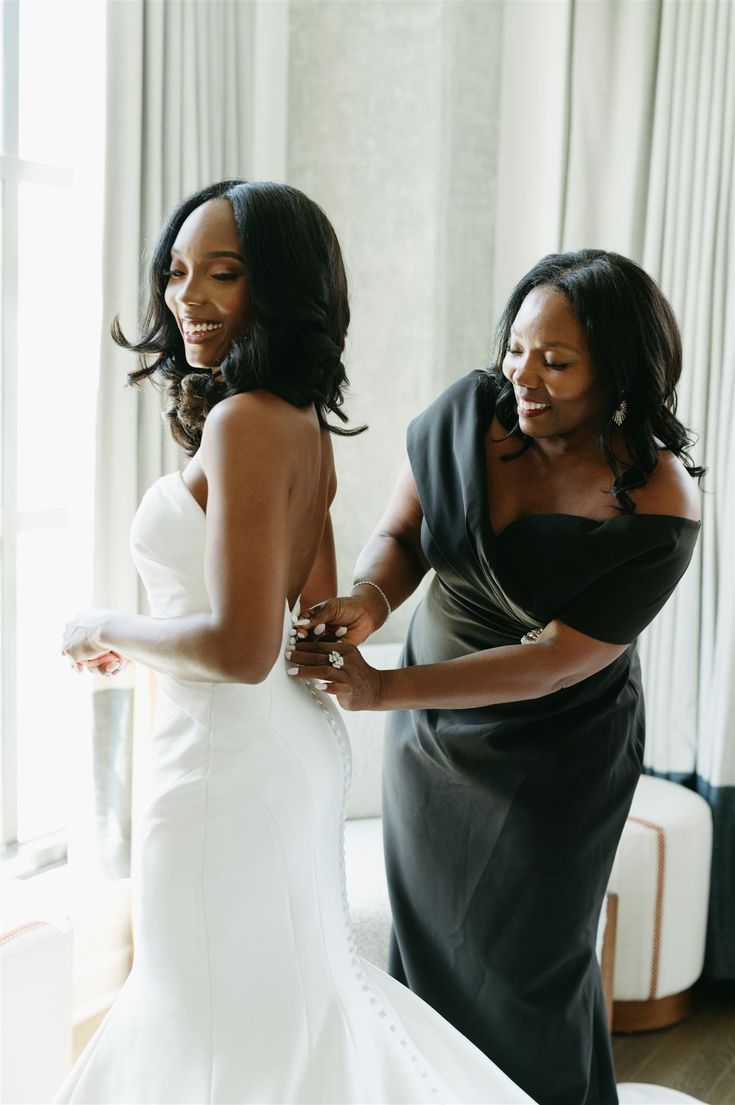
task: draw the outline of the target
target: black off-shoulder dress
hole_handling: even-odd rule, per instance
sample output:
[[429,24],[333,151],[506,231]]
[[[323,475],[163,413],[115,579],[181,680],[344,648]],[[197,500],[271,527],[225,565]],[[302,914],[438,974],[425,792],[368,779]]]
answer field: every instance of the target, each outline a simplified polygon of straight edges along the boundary
[[522,516],[497,535],[491,532],[483,439],[494,410],[493,380],[480,370],[455,383],[408,428],[408,453],[423,510],[422,548],[436,574],[411,623],[403,658],[404,665],[432,663],[519,641],[526,632],[555,618],[599,640],[630,645],[613,664],[578,684],[538,699],[471,709],[396,711],[390,715],[386,740],[384,787],[385,850],[394,924],[390,971],[466,1035],[541,1105],[613,1105],[617,1100],[610,1045],[595,950],[597,924],[615,852],[641,770],[644,740],[644,707],[635,638],[664,605],[690,561],[700,523],[674,516],[624,514],[602,522],[561,513]]

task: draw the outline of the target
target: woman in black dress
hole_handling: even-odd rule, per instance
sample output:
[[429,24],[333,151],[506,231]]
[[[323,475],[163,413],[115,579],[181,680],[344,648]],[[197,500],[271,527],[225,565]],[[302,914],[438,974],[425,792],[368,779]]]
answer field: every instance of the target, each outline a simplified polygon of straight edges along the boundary
[[[499,325],[498,369],[472,372],[454,384],[408,427],[408,459],[387,510],[358,560],[353,595],[329,601],[310,612],[312,641],[298,641],[289,659],[301,678],[322,678],[347,709],[391,710],[384,765],[385,851],[394,921],[391,972],[440,1012],[542,1105],[612,1105],[618,1100],[595,948],[596,929],[609,874],[642,765],[645,723],[636,637],[664,605],[690,561],[699,531],[698,489],[689,477],[703,474],[686,455],[691,436],[675,416],[675,387],[681,371],[681,342],[672,310],[653,281],[631,260],[598,250],[544,257],[515,288]],[[400,671],[376,672],[355,650],[412,591],[430,568],[436,573],[412,620]],[[348,628],[338,642],[325,626]]]

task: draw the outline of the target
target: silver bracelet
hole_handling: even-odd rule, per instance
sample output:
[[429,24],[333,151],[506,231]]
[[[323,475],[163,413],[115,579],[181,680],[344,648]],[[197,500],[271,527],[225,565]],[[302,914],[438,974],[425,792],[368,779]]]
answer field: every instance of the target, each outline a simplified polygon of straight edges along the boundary
[[362,579],[354,582],[351,589],[354,590],[357,586],[368,585],[376,589],[385,603],[387,610],[387,618],[392,614],[392,609],[387,597],[380,586],[372,580]]

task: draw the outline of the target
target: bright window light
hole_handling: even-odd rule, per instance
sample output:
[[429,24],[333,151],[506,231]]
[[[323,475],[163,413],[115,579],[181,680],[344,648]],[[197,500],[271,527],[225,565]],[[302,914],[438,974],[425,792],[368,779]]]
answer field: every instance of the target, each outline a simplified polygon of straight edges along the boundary
[[90,679],[73,676],[59,654],[64,618],[91,603],[96,397],[101,328],[101,299],[105,92],[105,4],[98,0],[5,0],[3,7],[5,65],[3,83],[4,118],[3,171],[2,556],[3,764],[4,842],[10,854],[54,833],[63,841],[81,804],[88,804],[91,781],[79,776],[80,748],[89,746],[91,725]]

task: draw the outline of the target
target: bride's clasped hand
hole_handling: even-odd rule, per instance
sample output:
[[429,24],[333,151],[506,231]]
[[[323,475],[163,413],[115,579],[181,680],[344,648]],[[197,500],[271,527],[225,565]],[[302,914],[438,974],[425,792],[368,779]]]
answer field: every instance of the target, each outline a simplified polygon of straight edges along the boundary
[[91,608],[76,615],[65,623],[62,641],[62,655],[69,659],[72,670],[78,672],[87,671],[107,676],[112,676],[126,668],[130,662],[124,655],[101,645],[99,639],[102,626],[110,614],[109,610],[101,608]]

